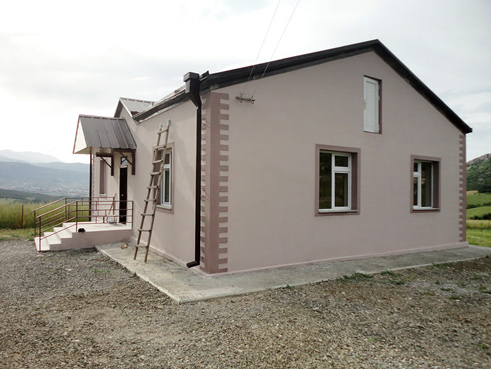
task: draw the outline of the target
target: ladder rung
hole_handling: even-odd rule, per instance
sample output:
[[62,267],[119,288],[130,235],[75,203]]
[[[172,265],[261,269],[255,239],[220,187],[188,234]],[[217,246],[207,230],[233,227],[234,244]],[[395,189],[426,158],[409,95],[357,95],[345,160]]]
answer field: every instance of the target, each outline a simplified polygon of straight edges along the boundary
[[158,132],[159,135],[168,131],[168,128],[160,130]]
[[160,160],[156,160],[151,163],[153,164],[158,164],[163,162],[163,159],[158,159]]
[[140,215],[145,216],[154,216],[154,214],[152,213],[143,213]]
[[151,174],[152,176],[157,175],[161,174],[159,173],[161,172],[151,172]]
[[155,202],[158,200],[156,199],[146,199],[143,201],[148,202]]
[[159,145],[154,147],[154,151],[157,150],[165,149],[166,147],[165,143],[164,145]]
[[153,230],[149,229],[138,229],[139,232],[150,232]]

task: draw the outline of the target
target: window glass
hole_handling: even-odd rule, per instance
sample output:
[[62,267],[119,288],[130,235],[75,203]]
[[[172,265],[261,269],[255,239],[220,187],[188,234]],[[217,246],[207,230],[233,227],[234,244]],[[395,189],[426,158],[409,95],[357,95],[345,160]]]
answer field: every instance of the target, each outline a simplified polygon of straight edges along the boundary
[[320,157],[319,180],[319,209],[331,209],[331,197],[332,189],[331,180],[332,164],[332,154],[325,152],[320,152]]
[[335,173],[335,207],[349,207],[348,198],[348,173]]
[[335,166],[340,167],[348,167],[349,163],[349,157],[347,156],[335,155]]
[[428,162],[422,162],[421,165],[421,207],[432,207],[432,199],[431,195],[432,191],[432,163]]

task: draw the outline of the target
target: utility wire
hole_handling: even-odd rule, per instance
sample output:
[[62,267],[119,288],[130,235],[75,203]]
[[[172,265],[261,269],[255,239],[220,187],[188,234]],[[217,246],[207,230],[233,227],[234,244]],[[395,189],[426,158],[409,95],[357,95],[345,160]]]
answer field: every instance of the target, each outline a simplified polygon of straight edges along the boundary
[[260,82],[263,78],[269,66],[278,47],[282,39],[297,8],[300,2],[300,0],[298,0],[293,10],[287,23],[284,28],[279,40],[270,58],[270,59],[265,68],[252,95],[253,96],[254,96],[259,86]]
[[258,53],[255,60],[248,78],[244,88],[243,92],[244,94],[247,87],[247,84],[250,80],[257,62],[257,60],[258,60],[263,47],[270,30],[275,17],[278,9],[281,2],[281,0],[278,0],[276,7],[270,22],[268,28],[264,37]]

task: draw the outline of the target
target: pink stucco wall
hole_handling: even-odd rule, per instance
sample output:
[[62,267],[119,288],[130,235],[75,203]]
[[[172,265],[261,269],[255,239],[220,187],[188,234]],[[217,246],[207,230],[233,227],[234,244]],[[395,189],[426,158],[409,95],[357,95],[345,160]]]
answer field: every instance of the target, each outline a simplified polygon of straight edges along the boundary
[[[156,144],[159,125],[160,123],[165,129],[168,119],[172,121],[169,136],[169,143],[173,151],[172,161],[173,171],[173,192],[172,209],[166,209],[162,207],[157,208],[151,244],[151,250],[168,256],[180,264],[184,264],[194,258],[194,194],[195,172],[195,138],[196,110],[193,104],[188,101],[147,120],[137,125],[125,108],[120,115],[126,119],[137,144],[136,159],[136,175],[131,175],[131,170],[128,171],[128,199],[134,201],[134,217],[132,241],[136,242],[144,204],[150,179],[150,174],[152,167],[153,148]],[[119,156],[115,155],[115,161],[116,165],[115,176],[109,179],[109,186],[108,195],[119,194]],[[162,144],[164,139],[162,135]],[[142,239],[145,240],[145,234]]]
[[[231,272],[306,262],[426,249],[462,246],[459,237],[459,142],[462,133],[375,54],[369,53],[269,77],[261,81],[255,95],[255,104],[235,100],[245,85],[235,85],[218,91],[230,95],[229,120],[228,251],[226,268]],[[360,148],[360,215],[315,216],[315,164],[317,144]],[[441,212],[411,213],[411,155],[416,155],[440,158],[440,196]],[[363,76],[373,77],[382,80],[382,134],[365,133],[363,129]],[[258,82],[250,82],[248,88],[253,90]]]

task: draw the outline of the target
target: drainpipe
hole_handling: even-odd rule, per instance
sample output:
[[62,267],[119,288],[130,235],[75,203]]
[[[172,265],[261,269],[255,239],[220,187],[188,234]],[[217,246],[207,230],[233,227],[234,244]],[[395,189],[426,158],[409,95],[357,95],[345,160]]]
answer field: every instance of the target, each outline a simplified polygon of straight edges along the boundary
[[200,250],[201,206],[201,126],[202,114],[201,109],[200,86],[199,74],[190,72],[183,76],[185,84],[185,92],[196,107],[197,108],[196,119],[196,175],[195,194],[196,192],[195,201],[195,260],[187,263],[186,266],[190,268],[200,265]]

